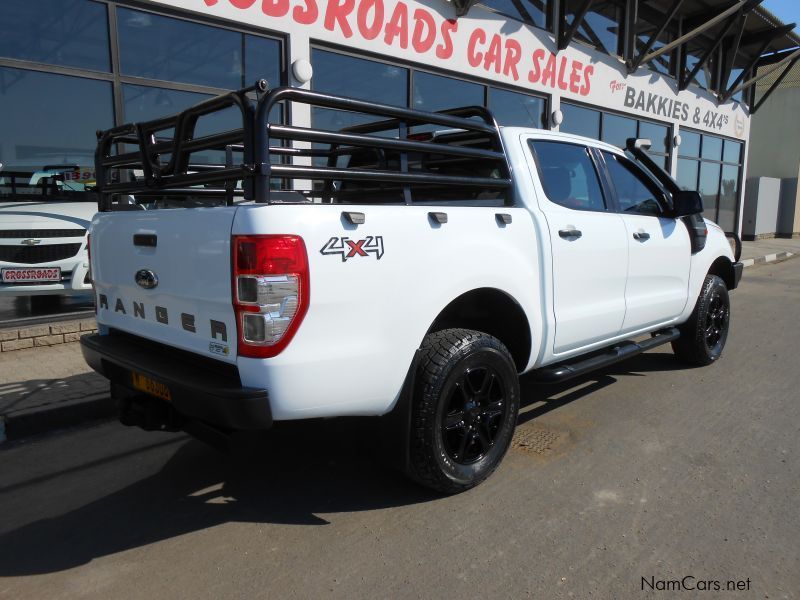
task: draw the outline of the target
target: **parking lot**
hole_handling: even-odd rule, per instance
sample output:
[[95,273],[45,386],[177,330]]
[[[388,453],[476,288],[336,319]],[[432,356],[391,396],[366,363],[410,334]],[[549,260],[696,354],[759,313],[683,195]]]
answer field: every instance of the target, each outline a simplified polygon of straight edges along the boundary
[[[797,508],[800,486],[797,344],[800,327],[800,259],[750,268],[733,298],[733,327],[722,362],[705,369],[682,369],[667,350],[655,351],[568,385],[541,387],[523,379],[523,405],[514,446],[496,474],[480,487],[456,497],[439,497],[410,483],[384,465],[376,449],[370,420],[340,420],[282,426],[257,439],[240,439],[231,453],[225,455],[181,434],[146,433],[108,422],[4,445],[0,459],[0,596],[12,598],[276,597],[444,597],[631,598],[639,596],[692,597],[795,598],[800,590],[800,519]],[[695,589],[677,594],[674,581]],[[705,582],[722,586],[701,594]],[[738,591],[725,592],[729,580]]]

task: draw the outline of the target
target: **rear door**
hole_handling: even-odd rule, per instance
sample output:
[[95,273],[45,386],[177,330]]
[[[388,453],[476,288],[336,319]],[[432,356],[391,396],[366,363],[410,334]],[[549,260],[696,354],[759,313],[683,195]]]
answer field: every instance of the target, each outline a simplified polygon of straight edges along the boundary
[[236,207],[186,208],[99,213],[94,219],[91,231],[92,269],[100,324],[203,355],[230,362],[235,361],[237,333],[231,297],[231,262],[230,251],[231,229]]
[[623,156],[603,151],[602,155],[606,165],[620,215],[624,223],[629,247],[628,278],[625,295],[627,309],[622,329],[623,334],[669,322],[682,313],[688,298],[688,282],[690,271],[691,245],[687,229],[683,223],[664,214],[667,204],[663,192],[641,168]]
[[611,210],[600,183],[596,161],[586,146],[575,143],[550,140],[530,140],[544,194],[538,203],[547,221],[552,252],[553,302],[555,325],[554,354],[563,353],[614,337],[620,332],[625,315],[625,286],[628,263],[628,244],[625,226],[620,215]]

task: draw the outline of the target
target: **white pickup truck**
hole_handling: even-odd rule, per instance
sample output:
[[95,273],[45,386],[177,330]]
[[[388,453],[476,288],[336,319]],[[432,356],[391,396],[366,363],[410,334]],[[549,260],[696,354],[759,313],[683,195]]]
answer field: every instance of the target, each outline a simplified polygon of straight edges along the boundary
[[[123,422],[151,429],[223,430],[267,429],[274,421],[360,415],[385,416],[404,469],[416,481],[447,494],[466,490],[489,477],[508,449],[520,402],[519,375],[526,373],[545,382],[566,380],[670,341],[679,360],[707,365],[721,356],[730,324],[729,291],[736,287],[742,272],[720,227],[698,216],[703,207],[698,193],[681,191],[631,139],[629,152],[590,139],[534,129],[498,127],[486,109],[472,107],[429,113],[288,88],[269,90],[260,84],[211,100],[170,118],[119,127],[100,134],[96,168],[101,201],[90,231],[91,266],[100,332],[81,341],[87,363],[111,380]],[[275,105],[309,103],[316,110],[352,111],[361,123],[336,132],[269,123]],[[198,123],[222,110],[240,110],[243,129],[197,135]],[[220,165],[191,164],[200,153],[218,152]]]

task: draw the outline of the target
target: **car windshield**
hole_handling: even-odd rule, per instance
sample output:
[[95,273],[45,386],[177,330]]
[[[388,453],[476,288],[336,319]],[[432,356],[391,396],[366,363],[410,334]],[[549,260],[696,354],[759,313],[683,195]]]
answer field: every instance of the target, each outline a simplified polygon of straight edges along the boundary
[[49,166],[28,168],[22,167],[3,167],[0,171],[0,202],[57,201],[97,201],[91,192],[95,184],[95,176],[93,167],[82,167],[78,165],[47,165]]

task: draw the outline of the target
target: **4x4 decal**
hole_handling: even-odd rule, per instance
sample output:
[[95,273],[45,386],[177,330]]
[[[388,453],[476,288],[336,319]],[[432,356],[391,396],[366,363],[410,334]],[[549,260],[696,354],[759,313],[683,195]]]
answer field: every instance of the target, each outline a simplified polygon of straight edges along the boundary
[[358,240],[353,240],[347,237],[331,237],[319,252],[324,255],[340,255],[343,263],[349,259],[361,256],[365,257],[373,253],[378,261],[384,254],[383,236],[368,236],[364,239]]

